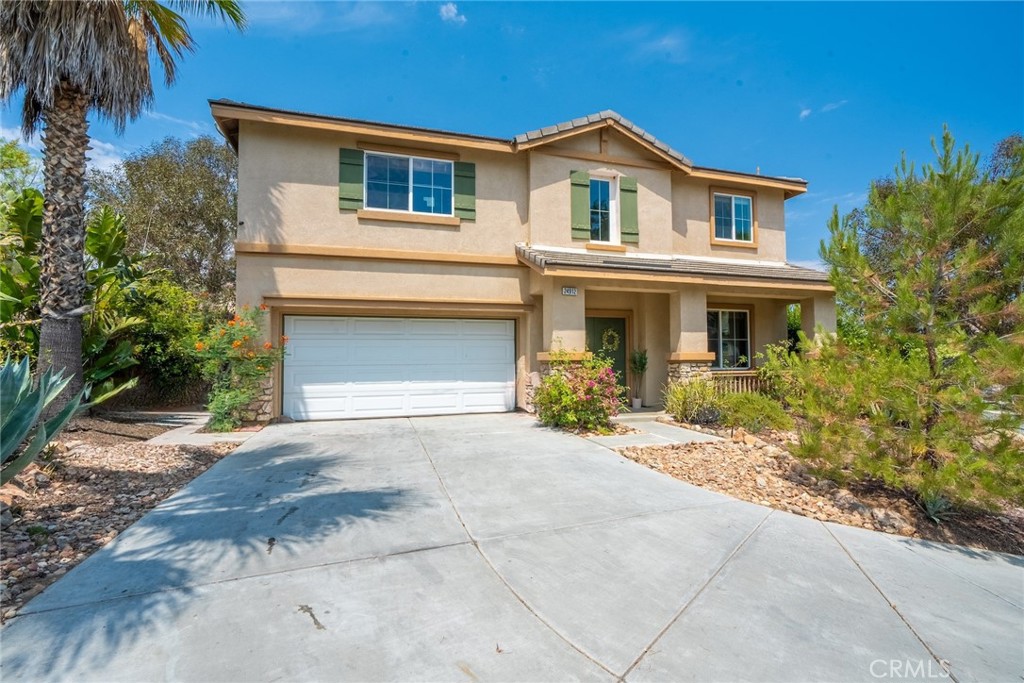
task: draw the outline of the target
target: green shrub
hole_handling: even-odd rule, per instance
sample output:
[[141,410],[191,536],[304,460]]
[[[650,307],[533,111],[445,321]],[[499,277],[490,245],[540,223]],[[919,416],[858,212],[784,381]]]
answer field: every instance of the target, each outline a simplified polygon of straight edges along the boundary
[[132,308],[132,313],[146,321],[135,330],[135,351],[139,361],[138,370],[161,392],[173,395],[201,380],[202,357],[195,347],[203,330],[213,323],[207,319],[210,315],[195,295],[165,277],[155,277],[139,287],[140,299]]
[[552,352],[551,373],[543,378],[534,395],[534,402],[540,421],[546,425],[573,430],[587,429],[600,431],[607,430],[610,425],[610,418],[618,414],[625,389],[618,384],[611,360],[596,354],[580,361],[571,361],[567,352]]
[[722,424],[732,428],[742,428],[752,433],[756,433],[768,428],[779,430],[793,429],[794,424],[792,418],[787,414],[781,403],[768,396],[759,393],[749,392],[724,394],[721,398]]
[[241,425],[247,408],[259,395],[261,381],[271,373],[275,364],[283,357],[287,337],[282,337],[278,346],[269,341],[260,342],[264,335],[265,306],[255,309],[244,307],[241,313],[213,328],[205,338],[194,345],[203,358],[202,374],[212,385],[208,406],[212,416],[208,427],[215,431],[229,431]]
[[694,424],[710,424],[718,421],[721,414],[721,397],[713,381],[705,379],[693,379],[688,381],[671,383],[664,390],[664,402],[666,410],[678,421]]

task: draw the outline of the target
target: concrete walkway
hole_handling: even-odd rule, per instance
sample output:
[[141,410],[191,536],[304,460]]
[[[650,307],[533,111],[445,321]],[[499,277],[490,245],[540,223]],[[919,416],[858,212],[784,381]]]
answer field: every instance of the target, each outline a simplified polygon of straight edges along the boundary
[[528,416],[510,414],[280,425],[263,430],[38,597],[1,631],[3,680],[190,681],[450,681],[677,680],[839,681],[945,677],[940,662],[949,666],[956,681],[1014,681],[1024,669],[1024,561],[1020,558],[920,542],[813,521],[708,493],[635,464],[588,440],[539,428]]
[[590,441],[611,449],[628,446],[646,446],[667,445],[681,443],[720,441],[720,437],[687,429],[658,421],[659,417],[666,414],[662,411],[646,410],[642,412],[621,414],[611,421],[636,429],[636,433],[618,435],[589,437]]

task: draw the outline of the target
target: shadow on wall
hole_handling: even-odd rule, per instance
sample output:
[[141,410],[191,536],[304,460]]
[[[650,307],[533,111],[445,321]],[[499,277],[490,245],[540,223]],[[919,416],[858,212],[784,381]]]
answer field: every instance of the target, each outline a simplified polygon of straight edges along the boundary
[[132,645],[142,633],[151,633],[189,609],[210,583],[305,566],[303,555],[328,552],[339,531],[366,524],[365,535],[356,527],[353,539],[373,535],[373,523],[413,518],[421,506],[410,491],[399,488],[357,488],[346,483],[345,469],[362,467],[351,455],[318,453],[287,443],[229,456],[164,503],[33,601],[4,628],[3,672],[5,676],[54,676],[70,670],[102,669],[111,654]]

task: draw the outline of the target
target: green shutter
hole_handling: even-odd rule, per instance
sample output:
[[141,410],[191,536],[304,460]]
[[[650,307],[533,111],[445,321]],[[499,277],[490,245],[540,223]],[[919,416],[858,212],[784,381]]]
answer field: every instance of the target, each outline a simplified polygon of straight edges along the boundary
[[590,180],[589,173],[585,171],[570,171],[571,193],[571,221],[572,239],[582,239],[589,240],[591,235],[590,228]]
[[475,220],[476,216],[475,201],[475,164],[467,162],[454,162],[454,215],[462,219],[469,220]]
[[639,243],[638,216],[637,189],[637,178],[622,176],[619,180],[620,202],[620,221],[621,243]]
[[340,153],[339,180],[339,207],[343,210],[357,210],[363,208],[364,160],[364,154],[362,150],[341,148]]

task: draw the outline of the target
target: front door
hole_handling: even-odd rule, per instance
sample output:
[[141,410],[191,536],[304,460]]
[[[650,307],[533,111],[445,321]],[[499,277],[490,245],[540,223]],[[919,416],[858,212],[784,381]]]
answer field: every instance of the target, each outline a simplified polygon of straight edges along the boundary
[[613,369],[617,373],[618,383],[623,386],[627,386],[627,332],[626,319],[622,317],[586,317],[586,337],[587,347],[591,352],[610,358],[613,362]]

